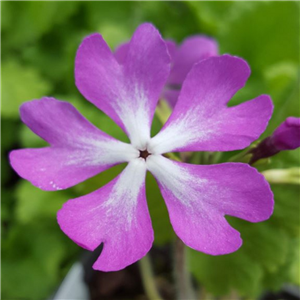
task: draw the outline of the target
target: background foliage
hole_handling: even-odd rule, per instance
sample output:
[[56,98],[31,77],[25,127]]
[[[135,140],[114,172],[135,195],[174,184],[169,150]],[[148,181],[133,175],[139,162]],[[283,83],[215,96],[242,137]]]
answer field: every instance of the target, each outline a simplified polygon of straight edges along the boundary
[[[125,135],[110,119],[81,97],[74,84],[73,67],[76,50],[83,37],[93,32],[100,32],[112,48],[129,39],[137,26],[146,21],[154,23],[165,38],[171,38],[179,43],[187,36],[200,33],[212,36],[218,40],[221,53],[228,53],[242,57],[248,61],[252,69],[252,75],[245,88],[236,94],[231,105],[251,99],[262,93],[270,94],[275,104],[274,115],[265,135],[269,134],[289,115],[299,116],[299,3],[294,2],[95,2],[2,2],[2,91],[1,131],[2,137],[2,268],[3,275],[2,298],[16,298],[43,299],[50,295],[67,271],[71,263],[78,258],[79,248],[61,232],[56,222],[56,212],[66,200],[88,193],[110,181],[124,166],[115,167],[73,188],[57,192],[45,192],[18,178],[8,164],[7,156],[10,149],[44,146],[44,142],[34,135],[19,121],[18,106],[25,101],[47,95],[69,101],[92,122],[110,135],[126,141]],[[214,257],[190,250],[189,255],[190,266],[194,276],[208,292],[217,295],[226,295],[233,290],[248,297],[256,296],[266,289],[279,289],[284,282],[299,284],[299,196],[299,188],[291,185],[281,186],[272,186],[276,202],[274,214],[269,221],[259,224],[252,224],[232,218],[227,218],[242,234],[244,245],[238,252],[226,256]],[[174,237],[162,198],[152,176],[147,175],[147,195],[155,233],[155,246],[170,243]],[[299,151],[281,153],[272,160],[271,165],[259,167],[278,168],[299,165]],[[161,127],[156,119],[153,126],[154,133]],[[223,161],[235,153],[227,153],[222,156]]]

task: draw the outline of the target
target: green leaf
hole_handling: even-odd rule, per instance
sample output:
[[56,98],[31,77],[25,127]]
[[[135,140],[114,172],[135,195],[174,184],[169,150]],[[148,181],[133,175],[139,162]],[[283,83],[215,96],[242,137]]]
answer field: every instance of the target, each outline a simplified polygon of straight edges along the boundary
[[230,224],[240,232],[243,239],[243,243],[242,247],[239,251],[246,255],[250,258],[266,271],[272,273],[279,269],[286,261],[288,252],[289,242],[289,238],[284,230],[276,228],[272,224],[271,220],[255,224],[252,224],[248,222],[228,217]]
[[4,118],[2,118],[1,123],[1,141],[2,145],[1,160],[1,174],[2,184],[3,186],[7,184],[11,181],[13,175],[13,171],[9,163],[9,158],[8,158],[10,150],[17,145],[18,145],[18,135],[15,133],[18,132],[19,126],[19,122],[10,119]]
[[[234,13],[235,6],[232,6],[232,11],[229,15],[228,20],[220,26],[220,30],[216,33],[221,49],[221,53],[228,53],[242,57],[249,63],[252,73],[249,80],[244,88],[240,90],[234,98],[230,101],[230,106],[247,100],[252,99],[260,94],[270,94],[275,106],[274,113],[266,132],[263,137],[269,134],[289,115],[299,115],[300,112],[294,109],[298,106],[299,98],[299,91],[297,82],[299,77],[299,61],[298,32],[299,6],[297,2],[287,2],[257,1],[251,3],[248,7],[242,3],[237,4],[239,8],[244,7],[236,13]],[[279,19],[283,21],[278,22]]]
[[226,22],[230,19],[230,13],[235,10],[237,13],[241,13],[241,10],[247,6],[246,1],[243,6],[238,6],[236,2],[230,1],[218,1],[214,2],[200,1],[186,1],[187,5],[189,6],[196,16],[198,21],[199,33],[201,34],[206,33],[211,34],[215,34],[219,31],[221,26],[226,26]]
[[48,146],[48,143],[44,141],[44,140],[34,133],[24,124],[23,124],[20,129],[19,131],[20,143],[24,148],[35,148],[44,147]]
[[135,15],[136,9],[135,10],[136,5],[135,3],[127,2],[105,2],[89,1],[86,6],[87,16],[87,21],[92,31],[97,31],[103,36],[105,40],[112,49],[116,48],[120,43],[124,43],[130,39],[135,27],[133,23],[134,17],[128,18],[128,15]]
[[29,67],[25,67],[13,60],[3,62],[2,67],[2,71],[4,75],[2,78],[2,89],[1,93],[2,101],[2,115],[9,118],[18,118],[19,112],[19,107],[23,102],[34,99],[39,98],[47,94],[50,90],[51,86],[36,70]]
[[300,264],[299,261],[300,245],[300,241],[298,237],[297,239],[293,239],[289,241],[287,259],[283,265],[275,272],[271,273],[270,271],[266,273],[263,280],[265,288],[272,290],[277,291],[282,287],[283,283],[290,283],[300,285],[299,272],[299,268]]
[[[257,2],[248,9],[241,11],[224,26],[222,26],[219,35],[220,44],[223,52],[241,56],[249,62],[253,72],[258,71],[265,67],[270,66],[280,61],[284,61],[289,60],[296,63],[299,61],[298,34],[298,25],[299,7],[297,2],[284,2],[264,1],[262,2]],[[245,3],[240,3],[241,7]]]
[[2,32],[6,30],[10,27],[11,22],[12,24],[13,16],[13,8],[11,4],[12,3],[7,2],[3,2],[2,4],[1,2],[1,11],[2,9],[1,18],[1,30]]
[[173,240],[174,238],[174,232],[170,222],[169,217],[165,203],[162,197],[159,189],[157,183],[152,175],[148,172],[146,179],[146,192],[148,205],[150,213],[155,236],[154,243],[156,245],[163,245]]
[[13,2],[5,3],[2,8],[2,15],[5,15],[3,38],[6,40],[5,48],[15,48],[19,50],[21,46],[27,45],[33,42],[49,31],[55,26],[67,21],[67,19],[75,13],[80,3],[63,2],[53,1],[54,2],[28,1],[26,2]]
[[23,180],[17,185],[16,192],[17,203],[16,212],[16,217],[19,222],[25,224],[30,222],[35,219],[41,220],[44,218],[50,218],[55,224],[56,220],[56,215],[57,211],[61,208],[63,203],[69,200],[70,195],[64,191],[58,191],[52,192],[40,190],[27,181]]
[[300,227],[300,217],[299,213],[300,209],[299,192],[299,186],[295,185],[276,185],[272,185],[272,190],[274,194],[275,199],[275,203],[274,212],[272,217],[270,221],[276,229],[285,230],[285,234],[291,237],[299,237]]
[[18,136],[14,133],[18,132],[19,126],[19,122],[15,120],[12,120],[8,118],[2,118],[1,123],[1,138],[2,148],[6,150],[9,150],[13,145],[18,143]]
[[51,294],[60,279],[60,268],[61,264],[71,260],[68,257],[74,258],[75,248],[70,247],[71,242],[65,237],[56,224],[50,224],[43,220],[43,222],[24,225],[15,224],[10,230],[8,238],[3,241],[2,256],[2,272],[3,276],[2,287],[2,295],[3,299],[15,299],[19,298],[26,299],[47,299]]
[[237,291],[242,295],[249,297],[254,297],[261,291],[261,281],[263,274],[261,267],[244,253],[240,251],[224,256],[211,256],[189,249],[189,265],[192,273],[199,282],[200,284],[204,286],[206,290],[216,296],[227,295],[233,290]]

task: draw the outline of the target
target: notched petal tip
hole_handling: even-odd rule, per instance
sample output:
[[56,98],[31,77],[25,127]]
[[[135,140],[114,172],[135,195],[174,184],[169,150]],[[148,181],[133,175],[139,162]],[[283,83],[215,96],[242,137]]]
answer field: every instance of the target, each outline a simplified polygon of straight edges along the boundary
[[252,223],[256,223],[265,221],[269,219],[273,214],[275,201],[274,200],[274,195],[272,191],[269,183],[266,179],[256,168],[249,165],[249,164],[235,162],[233,163],[225,163],[220,165],[225,165],[229,166],[231,165],[235,168],[240,168],[240,172],[243,173],[243,176],[247,176],[249,182],[253,183],[253,198],[256,198],[256,201],[259,206],[253,206],[254,213],[249,212],[249,216],[237,216],[233,213],[227,213],[226,215],[237,217],[245,220]]
[[[231,55],[229,54],[224,54],[222,55],[216,56],[212,56],[197,63],[193,66],[192,70],[195,69],[201,71],[204,65],[209,64],[215,64],[215,67],[217,67],[217,71],[222,70],[223,68],[227,69],[233,68],[233,71],[237,73],[236,74],[238,77],[240,82],[244,82],[240,85],[239,89],[241,89],[246,83],[248,79],[251,74],[251,69],[247,61],[240,57]],[[234,75],[232,72],[230,76]]]
[[102,242],[104,244],[102,253],[94,264],[94,269],[105,271],[114,271],[122,269],[140,259],[148,252],[152,245],[153,241],[153,231],[146,201],[144,180],[146,172],[145,163],[141,164],[140,160],[136,159],[134,162],[130,162],[120,175],[103,187],[93,193],[74,199],[68,201],[57,214],[57,218],[59,225],[64,233],[71,239],[79,245],[93,252]]
[[92,267],[95,270],[105,272],[112,272],[119,271],[137,262],[147,255],[147,254],[150,250],[152,247],[154,239],[154,237],[152,237],[152,242],[148,244],[150,245],[147,250],[142,253],[137,257],[130,261],[126,261],[124,264],[124,260],[121,264],[110,266],[112,265],[104,264],[103,265],[103,261],[99,259],[101,259],[101,254],[102,256],[105,250],[106,252],[106,244],[104,241],[103,245],[103,249],[99,257],[94,263]]
[[[68,212],[69,207],[73,208],[72,207],[70,201],[74,200],[75,199],[71,199],[63,204],[61,209],[57,211],[57,217],[56,215],[57,222],[60,228],[64,233],[66,235],[75,243],[79,246],[89,251],[93,251],[97,248],[96,244],[85,243],[85,239],[78,239],[72,234],[72,230],[69,229],[67,225],[68,225],[68,221],[71,217]],[[99,245],[103,242],[101,241],[97,244]]]
[[158,182],[169,212],[171,222],[175,232],[185,244],[194,249],[212,255],[227,254],[236,251],[242,244],[241,234],[226,221],[225,214],[252,222],[260,222],[269,218],[273,211],[274,200],[270,187],[264,177],[254,168],[242,163],[226,163],[215,165],[195,165],[171,161],[161,156],[152,155],[147,164],[148,170],[154,175]]
[[[208,250],[204,249],[204,251],[200,250],[197,250],[204,253],[212,256],[216,256],[227,255],[233,253],[237,251],[242,247],[243,243],[240,232],[236,231],[235,240],[230,246],[229,248],[227,244],[225,248],[222,248],[222,246],[215,249]],[[196,250],[198,249],[194,249]]]

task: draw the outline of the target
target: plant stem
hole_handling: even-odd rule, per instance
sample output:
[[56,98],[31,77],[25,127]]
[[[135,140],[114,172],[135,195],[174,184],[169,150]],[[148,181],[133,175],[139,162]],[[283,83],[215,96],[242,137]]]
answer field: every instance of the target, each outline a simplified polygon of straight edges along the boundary
[[175,282],[177,291],[176,295],[176,299],[179,300],[196,299],[192,289],[191,278],[187,268],[186,259],[186,248],[183,242],[177,237],[176,237],[174,249],[174,258],[175,262],[174,267]]
[[154,278],[150,260],[149,255],[144,256],[139,262],[139,265],[143,283],[146,294],[149,300],[163,300],[158,291]]
[[178,161],[181,162],[182,160],[173,153],[167,153],[164,155],[172,160]]
[[172,110],[167,102],[163,100],[160,100],[156,108],[155,114],[161,122],[163,126],[164,125],[168,119],[171,114]]

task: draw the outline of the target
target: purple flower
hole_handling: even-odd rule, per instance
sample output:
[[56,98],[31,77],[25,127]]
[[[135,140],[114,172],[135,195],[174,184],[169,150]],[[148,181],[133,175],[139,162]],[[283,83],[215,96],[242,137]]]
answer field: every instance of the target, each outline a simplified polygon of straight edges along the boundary
[[250,152],[252,155],[250,162],[252,164],[260,159],[270,157],[284,150],[292,150],[300,147],[300,118],[292,117],[288,117],[273,133],[273,134],[265,139],[253,149]]
[[275,148],[281,151],[284,150],[292,150],[300,147],[300,118],[292,117],[288,117],[274,132],[272,136],[272,141]]
[[167,45],[172,61],[171,71],[165,88],[163,91],[162,97],[166,99],[172,108],[176,105],[178,97],[179,96],[181,87],[187,75],[192,68],[194,64],[200,61],[209,57],[218,55],[218,46],[217,42],[213,39],[205,36],[198,35],[196,36],[192,36],[184,40],[179,47],[172,41],[167,41]]
[[[195,35],[185,39],[179,47],[171,40],[167,40],[166,43],[171,59],[171,70],[164,89],[163,90],[161,97],[167,100],[171,107],[174,107],[177,101],[181,87],[187,75],[192,68],[194,64],[209,57],[218,55],[218,44],[214,39],[200,35]],[[116,48],[115,56],[119,63],[123,63],[126,57],[129,43],[125,43]]]
[[40,188],[46,190],[66,189],[118,163],[128,162],[127,166],[120,175],[103,187],[90,194],[68,201],[57,214],[58,222],[62,230],[81,247],[92,251],[104,242],[103,251],[93,267],[98,270],[111,271],[122,269],[143,257],[150,250],[154,236],[145,196],[145,173],[149,170],[156,178],[166,203],[174,230],[186,245],[199,251],[214,255],[226,254],[237,250],[243,244],[239,233],[228,224],[224,216],[230,215],[252,222],[259,222],[269,218],[273,210],[273,196],[268,183],[256,170],[248,165],[239,163],[227,163],[216,165],[195,165],[173,161],[163,156],[165,152],[182,151],[225,151],[242,149],[258,138],[265,129],[272,112],[272,104],[269,96],[263,95],[234,107],[227,107],[226,103],[245,83],[251,73],[247,64],[243,59],[227,55],[206,59],[194,66],[184,82],[177,104],[168,121],[154,138],[150,138],[150,128],[156,105],[162,90],[168,78],[170,69],[170,59],[166,46],[159,33],[151,24],[142,24],[135,32],[128,46],[128,51],[123,63],[119,64],[100,34],[94,34],[84,39],[77,53],[75,65],[76,84],[81,93],[91,102],[114,120],[128,135],[131,144],[123,143],[109,136],[88,122],[71,104],[50,98],[30,101],[21,106],[21,119],[30,129],[49,143],[49,147],[37,149],[25,149],[12,151],[10,155],[11,164],[18,174]]

